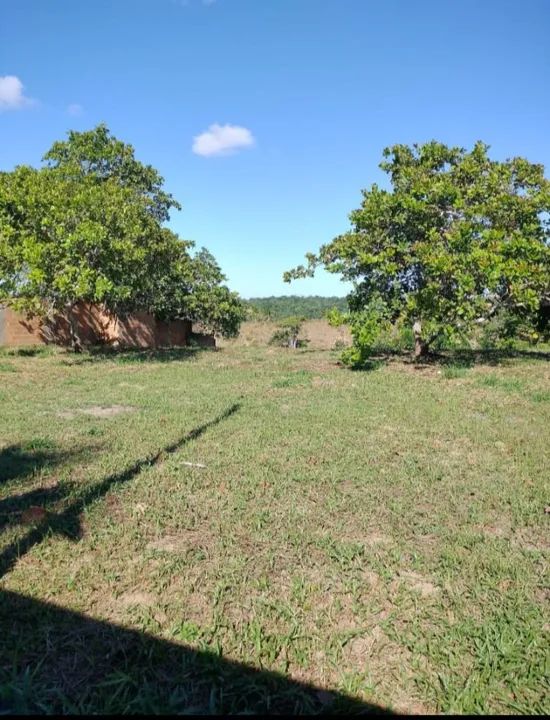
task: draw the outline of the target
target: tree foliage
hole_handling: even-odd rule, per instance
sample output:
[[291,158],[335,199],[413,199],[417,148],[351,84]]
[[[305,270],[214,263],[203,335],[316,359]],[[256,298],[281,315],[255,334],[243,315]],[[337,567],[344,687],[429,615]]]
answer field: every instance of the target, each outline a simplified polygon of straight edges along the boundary
[[398,145],[385,149],[380,167],[388,174],[391,185],[389,191],[374,185],[364,191],[361,206],[350,214],[352,229],[307,256],[308,264],[285,273],[285,281],[312,275],[319,264],[354,284],[350,297],[351,326],[357,353],[367,353],[378,328],[389,322],[404,321],[414,328],[417,354],[424,354],[434,340],[442,336],[451,339],[466,333],[474,326],[503,311],[533,319],[539,310],[542,299],[550,294],[550,248],[548,216],[550,209],[550,183],[544,176],[544,167],[518,157],[502,162],[489,159],[487,146],[479,141],[470,152],[433,141],[423,145]]
[[199,321],[216,332],[236,334],[242,316],[240,301],[223,283],[225,279],[213,257],[205,251],[192,255],[193,242],[184,241],[162,224],[169,220],[171,210],[181,208],[174,198],[163,190],[163,179],[155,169],[138,161],[131,146],[112,137],[104,124],[88,132],[70,132],[67,140],[55,143],[44,157],[45,165],[38,169],[20,165],[12,172],[0,174],[0,300],[32,314],[71,310],[78,301],[98,302],[115,313],[144,310],[166,317]]
[[286,296],[273,296],[257,298],[251,298],[244,301],[249,319],[259,319],[280,320],[292,316],[299,316],[309,319],[319,319],[324,317],[330,309],[336,308],[343,312],[347,309],[347,301],[345,297],[303,296],[290,295]]
[[134,149],[131,145],[123,142],[112,136],[105,124],[100,124],[94,130],[83,132],[69,131],[67,140],[55,142],[43,158],[49,168],[59,170],[64,177],[76,180],[87,177],[99,184],[114,180],[119,186],[133,190],[142,201],[147,212],[160,222],[168,221],[171,208],[181,209],[180,204],[168,193],[163,190],[164,178],[150,165],[145,165],[136,159]]
[[299,337],[305,318],[297,316],[290,316],[282,320],[273,334],[270,340],[270,344],[296,349],[307,342],[305,339]]
[[191,258],[181,255],[168,269],[157,285],[152,304],[151,311],[161,318],[183,317],[197,323],[205,330],[228,337],[236,336],[245,315],[245,308],[237,293],[231,291],[223,284],[226,279],[213,255],[204,247]]

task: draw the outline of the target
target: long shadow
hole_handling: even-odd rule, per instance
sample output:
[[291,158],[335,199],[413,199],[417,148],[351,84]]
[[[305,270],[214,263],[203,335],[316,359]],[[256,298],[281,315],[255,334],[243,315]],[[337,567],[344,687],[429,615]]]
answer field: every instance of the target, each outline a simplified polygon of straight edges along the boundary
[[223,658],[221,654],[204,649],[198,650],[137,631],[92,619],[77,613],[9,591],[0,591],[0,714],[177,714],[211,715],[256,714],[393,714],[379,706],[292,680],[278,673],[255,669]]
[[[101,482],[91,487],[68,505],[62,512],[54,514],[45,513],[23,537],[8,545],[0,554],[0,578],[11,569],[19,557],[23,556],[35,545],[39,543],[50,533],[59,533],[76,540],[82,536],[81,514],[87,505],[104,496],[113,486],[124,484],[136,477],[144,468],[153,466],[191,441],[198,438],[207,430],[228,418],[240,409],[240,403],[235,403],[214,419],[195,428],[178,440],[150,456],[141,459],[125,470],[110,475]],[[60,500],[57,487],[43,491],[42,500]],[[12,506],[12,512],[17,511],[17,501]],[[22,501],[26,502],[25,496],[19,496]]]
[[[289,679],[282,675],[252,668],[224,659],[219,652],[194,649],[140,632],[92,619],[71,611],[9,591],[0,591],[0,714],[54,713],[69,714],[81,713],[220,714],[392,714],[381,707]],[[77,498],[62,513],[50,515],[0,555],[0,576],[9,570],[17,559],[51,532],[61,532],[77,539],[82,531],[79,515],[88,504],[104,496],[112,487],[132,480],[145,468],[154,465],[238,411],[240,404],[233,404],[215,419],[201,425],[156,453],[140,460],[122,472],[112,474]],[[54,488],[34,490],[2,501],[12,510],[26,503],[63,498],[63,489]]]

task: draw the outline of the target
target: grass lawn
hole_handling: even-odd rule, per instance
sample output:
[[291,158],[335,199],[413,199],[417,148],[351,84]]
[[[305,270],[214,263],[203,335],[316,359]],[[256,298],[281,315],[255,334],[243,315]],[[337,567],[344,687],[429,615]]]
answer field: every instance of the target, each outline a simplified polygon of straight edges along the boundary
[[548,641],[550,627],[548,582],[550,478],[550,362],[538,356],[417,367],[397,359],[367,373],[339,368],[335,351],[290,350],[229,343],[219,351],[175,351],[149,357],[134,353],[105,357],[45,351],[33,356],[2,352],[0,364],[0,709],[22,712],[203,712],[363,710],[372,706],[401,712],[550,713]]

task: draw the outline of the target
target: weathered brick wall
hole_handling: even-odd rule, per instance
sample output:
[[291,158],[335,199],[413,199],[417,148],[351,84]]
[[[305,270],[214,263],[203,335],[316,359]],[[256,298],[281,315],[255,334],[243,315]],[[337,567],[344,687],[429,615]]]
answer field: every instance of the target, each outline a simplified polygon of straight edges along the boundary
[[[107,313],[99,306],[82,303],[74,309],[74,316],[80,338],[84,345],[94,345],[101,344],[141,348],[171,346],[186,346],[191,330],[191,323],[183,320],[175,320],[167,322],[158,321],[148,313],[138,312],[122,317]],[[0,345],[12,347],[54,343],[61,345],[70,345],[70,332],[68,320],[62,316],[56,317],[55,322],[50,324],[44,324],[37,318],[30,320],[8,308],[0,308]]]
[[191,335],[192,325],[189,321],[176,320],[171,321],[157,321],[155,329],[155,342],[157,347],[174,347],[187,345]]
[[44,342],[41,332],[40,322],[36,318],[29,320],[19,315],[8,308],[0,308],[0,345],[7,346],[26,346],[40,344]]
[[121,346],[138,347],[156,347],[156,319],[151,315],[141,312],[122,318],[117,318],[114,323],[113,332]]
[[201,347],[216,347],[216,340],[214,335],[197,332],[191,332],[189,335],[189,340],[195,344]]

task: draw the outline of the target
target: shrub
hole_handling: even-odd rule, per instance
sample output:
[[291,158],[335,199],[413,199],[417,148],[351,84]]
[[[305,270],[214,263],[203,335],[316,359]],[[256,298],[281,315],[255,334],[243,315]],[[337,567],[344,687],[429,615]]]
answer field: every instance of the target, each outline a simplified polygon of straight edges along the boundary
[[268,344],[295,349],[307,344],[308,340],[304,338],[298,338],[303,325],[304,317],[292,316],[282,320],[277,329],[273,334]]
[[347,343],[343,340],[341,339],[337,339],[334,344],[333,346],[333,350],[341,351],[347,348],[348,347]]
[[484,349],[514,349],[522,341],[531,344],[535,344],[545,339],[544,333],[537,324],[538,317],[526,314],[522,316],[517,313],[513,313],[503,310],[496,314],[487,322],[482,327],[479,338],[479,344]]

